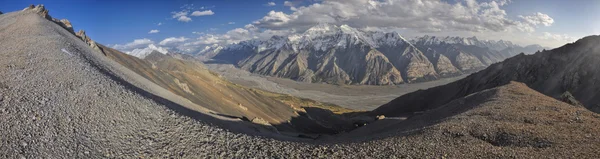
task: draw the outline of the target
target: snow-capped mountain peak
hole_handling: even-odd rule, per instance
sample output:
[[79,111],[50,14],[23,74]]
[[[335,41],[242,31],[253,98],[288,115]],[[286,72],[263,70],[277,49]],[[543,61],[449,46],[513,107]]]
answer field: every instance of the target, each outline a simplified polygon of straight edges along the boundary
[[319,23],[319,24],[312,27],[305,31],[303,35],[311,37],[311,38],[317,36],[326,35],[330,35],[338,33],[340,29],[338,26],[328,23]]
[[482,47],[486,47],[495,50],[500,50],[511,47],[518,47],[520,46],[516,45],[509,41],[499,40],[498,41],[492,40],[480,40],[476,37],[475,36],[471,37],[452,37],[448,36],[444,37],[431,36],[425,35],[426,36],[417,37],[411,41],[412,43],[420,45],[432,45],[447,44],[451,44],[472,45]]
[[199,54],[214,53],[218,53],[221,49],[222,51],[223,47],[217,44],[212,44],[214,45],[206,46],[205,47],[205,48],[199,52]]
[[167,54],[168,52],[169,51],[165,48],[156,46],[153,44],[149,44],[146,48],[140,49],[135,49],[131,51],[125,53],[136,57],[142,59],[149,55],[150,54],[154,51],[156,51],[163,54]]
[[325,51],[334,47],[339,47],[343,48],[350,47],[346,45],[355,45],[361,43],[374,47],[385,46],[395,46],[405,44],[412,45],[405,39],[396,32],[368,31],[360,29],[354,28],[348,25],[342,25],[338,26],[333,24],[325,23],[321,23],[314,26],[302,33],[289,35],[284,37],[274,36],[267,40],[250,40],[231,45],[225,49],[229,50],[232,49],[240,49],[244,47],[248,47],[256,49],[260,52],[266,50],[275,49],[279,49],[286,46],[295,51],[303,49],[310,46],[315,50]]

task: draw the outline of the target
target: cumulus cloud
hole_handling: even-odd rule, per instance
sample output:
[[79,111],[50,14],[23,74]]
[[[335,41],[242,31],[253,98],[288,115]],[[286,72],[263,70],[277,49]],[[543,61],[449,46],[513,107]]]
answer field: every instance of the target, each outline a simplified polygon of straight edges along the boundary
[[192,19],[186,16],[181,16],[176,20],[183,22],[188,22],[192,21]]
[[215,13],[211,10],[207,10],[203,11],[195,11],[190,15],[193,16],[201,16],[214,15]]
[[171,12],[172,16],[172,18],[177,19],[179,21],[184,22],[188,22],[192,21],[192,19],[188,17],[187,16],[189,12],[190,11],[184,10],[183,11],[175,12]]
[[[289,5],[294,12],[288,14],[280,11],[270,11],[267,15],[260,19],[253,22],[253,24],[261,28],[272,29],[276,30],[293,28],[299,31],[303,31],[316,24],[325,22],[339,25],[344,24],[359,28],[372,27],[397,28],[413,29],[422,32],[455,31],[468,31],[475,32],[492,31],[497,32],[511,30],[524,30],[519,28],[510,29],[513,27],[519,27],[520,20],[513,20],[508,18],[505,10],[499,8],[511,2],[507,0],[495,0],[480,2],[473,0],[466,0],[451,4],[445,1],[429,0],[388,0],[384,1],[366,0],[324,0],[320,3],[316,3],[306,6],[297,6],[292,2],[288,1],[284,2],[285,7]],[[539,23],[521,22],[521,27],[529,27],[533,25],[541,24],[545,25],[549,23],[546,18],[543,23]]]
[[148,32],[150,34],[157,33],[161,32],[158,30],[152,30]]
[[188,40],[188,38],[182,37],[170,37],[165,39],[158,43],[161,45],[167,45],[179,43],[183,42],[187,40]]
[[546,14],[545,14],[538,12],[534,14],[529,16],[527,16],[519,15],[518,17],[524,20],[524,22],[534,25],[538,25],[551,26],[554,22],[553,18],[552,18]]
[[112,46],[112,48],[123,51],[127,52],[128,51],[138,48],[147,46],[148,44],[152,44],[155,42],[151,40],[146,38],[142,38],[144,39],[135,39],[134,41],[124,44],[116,44]]
[[274,2],[268,2],[268,3],[264,5],[268,6],[274,6],[277,4]]
[[194,32],[192,33],[198,35],[198,37],[194,39],[190,39],[182,43],[177,43],[178,45],[174,46],[178,50],[189,53],[196,53],[201,50],[207,46],[215,45],[222,46],[229,44],[255,39],[265,40],[277,35],[279,36],[288,35],[296,32],[293,30],[272,30],[268,29],[264,30],[261,30],[251,24],[247,24],[244,28],[236,28],[221,34],[204,33],[198,32]]

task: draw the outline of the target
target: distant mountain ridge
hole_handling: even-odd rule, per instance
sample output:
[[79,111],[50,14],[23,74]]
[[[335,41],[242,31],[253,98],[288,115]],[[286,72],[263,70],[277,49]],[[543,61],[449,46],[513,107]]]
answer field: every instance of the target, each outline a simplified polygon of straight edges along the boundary
[[[600,43],[600,36],[589,36],[555,49],[538,52],[532,55],[528,55],[520,54],[505,60],[499,63],[496,63],[485,69],[458,81],[449,84],[407,94],[393,100],[387,104],[381,106],[372,112],[375,114],[383,114],[387,116],[399,116],[408,115],[424,111],[436,109],[444,104],[461,97],[467,96],[472,93],[504,85],[514,81],[521,82],[533,89],[548,96],[562,100],[565,95],[572,96],[571,103],[579,103],[588,109],[594,112],[600,112],[600,106],[597,101],[600,96],[598,83],[600,78],[600,69],[598,69],[597,64],[600,60],[600,47],[596,44]],[[437,98],[433,100],[422,97],[431,97],[433,96]]]
[[395,32],[372,31],[353,28],[347,25],[335,25],[323,23],[312,27],[303,33],[286,36],[274,36],[267,40],[250,40],[225,46],[216,45],[208,46],[196,56],[200,59],[212,59],[218,61],[232,63],[242,69],[258,74],[286,78],[308,82],[321,82],[337,84],[391,85],[426,81],[473,72],[522,52],[532,53],[541,47],[521,47],[508,41],[480,40],[475,37],[464,38],[460,37],[446,37],[424,36],[408,40]]

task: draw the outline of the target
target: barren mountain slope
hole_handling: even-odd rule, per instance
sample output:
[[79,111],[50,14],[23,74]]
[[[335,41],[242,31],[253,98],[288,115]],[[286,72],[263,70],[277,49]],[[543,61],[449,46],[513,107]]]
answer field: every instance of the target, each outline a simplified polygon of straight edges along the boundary
[[240,87],[223,80],[212,74],[200,64],[195,62],[175,59],[159,53],[153,53],[148,55],[147,59],[153,56],[166,56],[164,57],[155,57],[154,60],[142,60],[107,47],[100,45],[100,47],[107,56],[139,74],[159,85],[195,103],[207,108],[223,114],[251,119],[259,117],[273,123],[279,123],[288,120],[291,116],[295,116],[292,107],[272,99]]
[[415,143],[413,149],[432,154],[444,154],[451,158],[472,158],[476,157],[493,158],[504,158],[508,157],[525,158],[542,158],[550,156],[569,156],[582,158],[600,155],[600,127],[600,115],[590,111],[582,107],[570,105],[547,96],[529,88],[524,83],[511,82],[505,85],[477,92],[451,101],[435,109],[429,110],[404,120],[393,118],[387,118],[357,129],[351,133],[340,136],[347,138],[362,138],[366,140],[376,136],[380,137],[401,136],[391,138],[400,143]]
[[[107,56],[164,88],[194,103],[214,111],[220,115],[237,118],[259,124],[266,124],[268,127],[273,126],[280,132],[307,133],[335,133],[342,129],[331,128],[330,123],[324,122],[317,122],[312,119],[322,115],[315,112],[306,111],[307,108],[317,108],[336,113],[334,117],[338,114],[352,112],[354,111],[337,106],[294,97],[287,95],[273,93],[251,89],[231,83],[217,76],[213,73],[204,68],[202,64],[194,61],[178,59],[156,52],[150,54],[143,59],[139,59],[99,44],[101,49]],[[335,123],[341,125],[351,125],[353,121],[345,121],[345,123]]]
[[[585,105],[589,109],[596,112],[600,112],[600,108],[597,104],[600,97],[600,86],[596,83],[600,82],[600,69],[598,69],[597,64],[600,60],[600,47],[596,44],[600,43],[600,37],[596,36],[591,36],[579,40],[576,42],[553,50],[537,53],[533,55],[525,55],[521,54],[496,64],[492,65],[486,69],[471,75],[461,80],[446,85],[419,91],[404,95],[376,109],[374,114],[380,113],[392,116],[412,114],[411,113],[433,109],[452,100],[465,96],[472,93],[506,84],[510,81],[515,81],[522,82],[534,89],[552,97],[558,97],[567,91],[573,94],[575,98]],[[434,101],[429,97],[436,97]]]

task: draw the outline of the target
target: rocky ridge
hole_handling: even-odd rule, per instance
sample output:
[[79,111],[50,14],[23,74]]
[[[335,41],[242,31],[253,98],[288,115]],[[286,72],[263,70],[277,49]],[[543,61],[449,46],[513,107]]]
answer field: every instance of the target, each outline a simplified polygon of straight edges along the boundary
[[[418,37],[412,40],[407,40],[395,32],[369,31],[350,27],[346,25],[339,26],[323,23],[310,28],[303,33],[286,36],[274,36],[266,41],[256,40],[251,40],[225,46],[216,45],[208,46],[196,56],[204,60],[211,58],[218,62],[228,62],[250,72],[263,75],[287,78],[308,82],[323,82],[337,84],[352,84],[391,85],[434,80],[477,71],[514,55],[523,48],[508,41],[479,40],[475,37],[466,38],[456,37],[448,37],[440,38],[433,36]],[[534,46],[527,49],[535,49]]]
[[[543,51],[530,55],[520,54],[505,60],[502,62],[493,64],[487,68],[458,81],[449,84],[407,94],[400,97],[374,110],[374,114],[382,113],[388,116],[400,116],[419,112],[437,108],[443,104],[455,99],[472,93],[506,84],[512,81],[516,81],[524,83],[533,89],[552,97],[563,100],[561,95],[566,95],[568,103],[580,103],[590,110],[596,112],[600,112],[600,108],[597,104],[596,99],[600,98],[600,93],[597,93],[600,88],[596,84],[600,78],[600,70],[594,65],[600,61],[600,47],[594,44],[600,43],[600,36],[588,36],[577,41],[552,50]],[[424,97],[436,96],[435,101]]]
[[281,36],[275,36],[265,41],[254,40],[241,42],[221,49],[214,59],[234,62],[241,68],[254,73],[273,76],[291,78],[297,80],[311,82],[322,82],[344,84],[360,84],[389,85],[435,79],[438,75],[433,66],[422,53],[397,33],[367,32],[344,25],[339,26],[328,24],[320,24],[309,29],[304,33],[285,37]]

